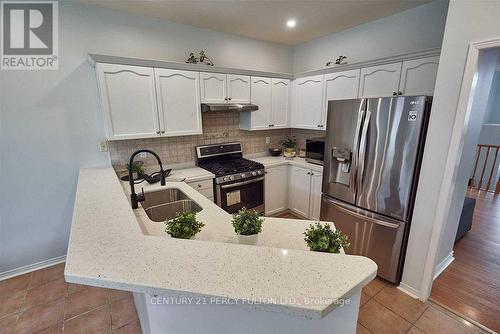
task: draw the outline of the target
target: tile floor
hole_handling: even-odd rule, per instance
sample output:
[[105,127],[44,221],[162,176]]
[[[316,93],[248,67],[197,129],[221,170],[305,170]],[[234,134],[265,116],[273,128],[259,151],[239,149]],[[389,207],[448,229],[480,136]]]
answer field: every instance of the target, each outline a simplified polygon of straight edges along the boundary
[[[64,266],[60,264],[0,282],[0,333],[117,333],[124,334],[141,333],[136,311],[131,294],[127,292],[72,284],[64,281],[63,274]],[[428,334],[464,334],[485,333],[478,328],[431,303],[423,303],[408,296],[383,280],[375,279],[362,290],[361,307],[358,322],[357,334],[387,334],[391,333]]]
[[127,333],[141,333],[136,311],[131,294],[127,292],[66,283],[63,276],[64,263],[5,280],[0,282],[0,334],[23,333]]

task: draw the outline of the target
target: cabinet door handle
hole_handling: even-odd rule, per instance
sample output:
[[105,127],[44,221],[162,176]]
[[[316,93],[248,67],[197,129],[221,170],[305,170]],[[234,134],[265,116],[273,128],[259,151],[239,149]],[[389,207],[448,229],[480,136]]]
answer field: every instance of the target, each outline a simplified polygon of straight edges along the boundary
[[314,173],[311,173],[311,175],[314,175]]
[[228,98],[229,102],[232,98],[230,97]]
[[311,175],[311,172],[307,172],[307,175]]
[[160,134],[161,133],[158,129],[158,131],[156,131],[156,134]]
[[397,92],[394,91],[392,94],[393,96],[397,96],[398,95]]
[[229,98],[225,97],[225,101],[228,101],[228,99]]
[[165,132],[165,130],[162,130],[161,133],[164,134]]
[[398,91],[397,95],[402,95],[403,93],[404,92]]

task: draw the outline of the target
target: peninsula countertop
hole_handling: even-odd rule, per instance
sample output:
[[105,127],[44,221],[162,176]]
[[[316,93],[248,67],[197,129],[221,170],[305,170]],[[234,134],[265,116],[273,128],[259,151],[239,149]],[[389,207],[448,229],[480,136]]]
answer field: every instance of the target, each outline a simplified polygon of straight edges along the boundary
[[[313,318],[321,318],[337,306],[337,301],[347,298],[374,278],[378,266],[366,257],[310,252],[297,234],[302,232],[305,224],[311,222],[272,218],[266,218],[260,246],[243,245],[231,242],[230,222],[231,216],[183,182],[167,182],[165,187],[180,189],[199,204],[204,209],[196,215],[199,220],[211,226],[206,234],[200,233],[194,241],[145,234],[136,210],[132,210],[126,195],[112,167],[81,169],[79,179],[65,271],[65,277],[68,282],[167,296],[174,295],[272,301],[264,304],[254,304],[249,307]],[[321,297],[322,303],[310,303],[311,298]],[[149,191],[161,187],[155,184]]]

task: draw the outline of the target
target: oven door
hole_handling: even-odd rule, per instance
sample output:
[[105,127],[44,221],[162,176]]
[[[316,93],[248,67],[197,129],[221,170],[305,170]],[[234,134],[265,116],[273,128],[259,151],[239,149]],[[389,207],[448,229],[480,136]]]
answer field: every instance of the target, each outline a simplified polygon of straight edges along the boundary
[[218,185],[216,187],[216,204],[229,213],[236,213],[242,208],[253,209],[264,215],[265,210],[264,205],[264,177],[261,177],[253,179],[234,182],[234,183]]

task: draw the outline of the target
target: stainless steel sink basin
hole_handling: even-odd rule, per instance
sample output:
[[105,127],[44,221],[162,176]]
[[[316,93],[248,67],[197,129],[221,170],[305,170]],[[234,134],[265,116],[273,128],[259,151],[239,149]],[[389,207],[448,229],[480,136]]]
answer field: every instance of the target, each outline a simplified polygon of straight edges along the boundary
[[163,222],[166,220],[174,218],[177,212],[200,212],[202,209],[196,202],[191,199],[184,193],[178,189],[163,189],[158,191],[148,192],[145,193],[145,200],[141,204],[147,215],[153,222]]

